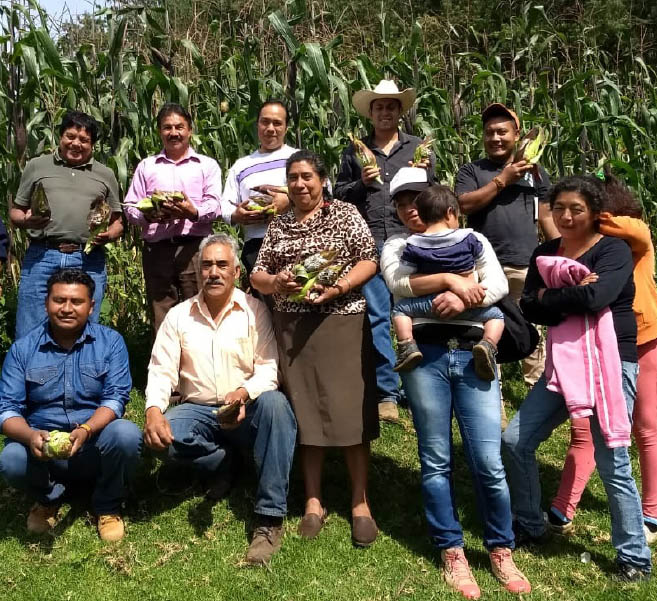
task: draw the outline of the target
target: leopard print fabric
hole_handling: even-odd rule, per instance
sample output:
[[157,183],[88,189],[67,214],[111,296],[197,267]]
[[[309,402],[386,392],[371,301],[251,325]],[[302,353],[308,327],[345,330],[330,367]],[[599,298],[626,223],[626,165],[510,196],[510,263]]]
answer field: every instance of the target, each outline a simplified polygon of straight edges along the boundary
[[[253,272],[264,271],[273,275],[285,270],[291,271],[294,265],[303,261],[308,257],[323,250],[338,250],[336,265],[348,264],[342,273],[347,275],[353,266],[361,260],[379,261],[374,240],[367,225],[357,210],[352,204],[334,200],[308,220],[300,223],[296,219],[292,210],[278,217],[271,222],[263,241]],[[276,310],[284,313],[311,312],[335,314],[353,314],[364,313],[366,309],[365,300],[359,290],[352,290],[346,294],[322,305],[313,305],[302,302],[293,302],[278,294],[273,295]]]

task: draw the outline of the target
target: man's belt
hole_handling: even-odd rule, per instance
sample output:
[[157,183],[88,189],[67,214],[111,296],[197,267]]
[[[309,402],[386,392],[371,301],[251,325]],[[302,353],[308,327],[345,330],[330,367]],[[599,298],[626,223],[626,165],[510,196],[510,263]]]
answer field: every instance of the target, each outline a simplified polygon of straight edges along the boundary
[[146,244],[152,246],[156,245],[160,245],[177,246],[186,244],[199,243],[206,236],[198,236],[186,235],[184,236],[176,236],[169,238],[153,242],[149,241],[145,241]]
[[32,239],[31,242],[32,245],[44,247],[48,249],[53,249],[63,253],[69,254],[75,252],[83,251],[85,245],[79,242],[70,240],[49,238],[43,239]]

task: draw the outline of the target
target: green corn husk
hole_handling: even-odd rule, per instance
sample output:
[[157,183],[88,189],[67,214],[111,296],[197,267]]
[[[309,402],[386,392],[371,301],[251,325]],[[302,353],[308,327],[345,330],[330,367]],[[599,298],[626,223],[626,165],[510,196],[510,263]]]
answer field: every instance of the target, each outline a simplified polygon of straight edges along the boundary
[[335,260],[337,256],[337,251],[332,249],[325,249],[310,256],[293,266],[292,271],[295,277],[295,281],[303,287],[299,292],[288,296],[288,300],[295,302],[302,302],[306,300],[306,294],[316,283],[328,286],[333,284],[337,279],[344,266],[335,265]]
[[69,433],[56,430],[49,432],[49,440],[43,444],[43,452],[48,458],[55,459],[69,459],[72,448],[72,445]]
[[295,278],[295,280],[298,284],[302,285],[306,283],[310,277],[304,265],[302,264],[298,264],[293,267],[292,272]]
[[534,127],[519,141],[514,158],[514,162],[518,162],[524,160],[534,165],[538,163],[546,146],[547,139],[543,129],[539,127]]
[[434,139],[428,136],[416,147],[414,153],[412,166],[417,167],[419,163],[430,158],[433,140]]
[[276,215],[276,208],[271,206],[274,198],[268,194],[254,193],[249,196],[249,203],[246,208],[251,211],[261,211],[269,215]]
[[309,274],[310,273],[315,275],[320,271],[333,263],[338,252],[334,250],[323,250],[308,257],[303,261],[303,265]]
[[40,181],[35,187],[32,193],[30,201],[30,207],[32,215],[38,217],[51,218],[51,211],[47,196],[44,189],[43,185]]
[[98,234],[107,231],[110,221],[111,213],[111,209],[104,197],[98,197],[91,206],[87,219],[87,223],[89,228],[90,234],[84,249],[85,254],[89,254],[95,247],[93,241]]
[[[370,149],[358,138],[352,134],[348,134],[348,136],[354,146],[356,159],[361,167],[377,167],[376,158]],[[375,179],[376,182],[382,185],[384,183],[379,175]]]
[[155,214],[159,213],[161,204],[165,202],[178,203],[183,202],[185,198],[182,192],[178,191],[167,191],[155,190],[151,195],[140,200],[135,206],[139,210],[143,213]]

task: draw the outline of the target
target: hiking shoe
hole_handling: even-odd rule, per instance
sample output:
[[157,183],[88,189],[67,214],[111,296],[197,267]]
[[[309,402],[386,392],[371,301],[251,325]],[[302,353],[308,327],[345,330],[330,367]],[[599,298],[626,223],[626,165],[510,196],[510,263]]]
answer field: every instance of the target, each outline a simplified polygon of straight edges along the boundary
[[443,564],[443,575],[447,584],[468,599],[479,599],[481,592],[473,576],[463,550],[460,546],[441,550],[441,557]]
[[37,534],[43,534],[53,529],[57,522],[57,515],[59,511],[59,505],[45,506],[38,503],[35,503],[30,510],[27,520],[27,530],[32,533]]
[[422,360],[423,356],[414,339],[402,342],[398,342],[397,349],[397,361],[393,369],[395,372],[404,371],[409,371],[416,367]]
[[503,547],[497,547],[492,549],[489,553],[492,571],[494,575],[507,591],[514,594],[527,593],[531,593],[531,586],[529,582],[522,572],[518,569],[514,562],[511,549]]
[[272,556],[280,549],[284,528],[281,518],[271,518],[267,519],[263,519],[259,525],[255,528],[245,559],[247,563],[255,566],[259,566],[267,564],[271,561]]
[[657,543],[657,525],[651,524],[653,523],[644,522],[644,532],[647,544],[650,545]]
[[97,526],[100,539],[107,542],[115,542],[121,540],[124,536],[125,531],[123,519],[118,514],[106,514],[98,516]]
[[637,567],[627,563],[619,562],[618,564],[618,570],[615,576],[615,580],[622,582],[638,582],[650,580],[651,576],[651,572],[649,568],[646,569]]
[[381,401],[378,405],[378,409],[379,419],[390,422],[395,423],[399,422],[399,413],[397,403],[390,401]]
[[574,525],[572,521],[558,514],[551,508],[548,512],[544,514],[546,525],[549,530],[554,534],[562,536],[569,536],[573,534],[574,530]]
[[481,379],[487,381],[494,381],[497,372],[496,363],[497,348],[492,343],[487,340],[483,339],[474,346],[472,350],[474,365],[474,369],[477,376]]

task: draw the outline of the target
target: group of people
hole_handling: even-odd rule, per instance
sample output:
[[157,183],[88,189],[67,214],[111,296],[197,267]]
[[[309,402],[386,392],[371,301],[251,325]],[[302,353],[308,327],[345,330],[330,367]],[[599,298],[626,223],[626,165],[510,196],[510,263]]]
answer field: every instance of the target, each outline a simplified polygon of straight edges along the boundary
[[[620,578],[631,582],[651,576],[650,543],[657,539],[656,385],[657,295],[653,279],[654,251],[636,199],[610,173],[566,178],[552,187],[545,169],[514,158],[522,126],[515,112],[498,102],[482,111],[484,157],[459,169],[454,190],[434,183],[434,159],[413,156],[422,141],[399,130],[399,118],[415,104],[415,93],[384,79],[374,90],[361,90],[353,96],[353,107],[373,125],[364,141],[376,162],[363,160],[356,143],[345,149],[335,187],[320,156],[285,145],[289,113],[281,100],[263,102],[257,117],[258,150],[234,163],[223,186],[218,163],[191,148],[192,117],[181,105],[165,104],[156,119],[164,150],[139,162],[123,204],[125,219],[142,230],[144,278],[156,336],[149,363],[144,433],[123,417],[131,386],[128,356],[121,335],[96,322],[106,282],[104,244],[122,236],[123,221],[117,183],[111,171],[91,158],[98,125],[84,113],[68,112],[61,123],[58,150],[28,162],[9,216],[14,227],[27,228],[30,242],[21,273],[16,339],[4,361],[0,383],[0,429],[7,438],[0,459],[0,475],[35,501],[27,520],[28,531],[43,533],[52,529],[72,481],[94,481],[92,500],[101,539],[115,542],[124,536],[121,506],[133,482],[143,443],[163,460],[194,469],[215,501],[226,496],[239,472],[242,448],[251,448],[258,478],[253,535],[246,562],[265,565],[281,547],[292,458],[298,444],[306,501],[297,532],[309,540],[320,534],[328,513],[322,494],[322,463],[327,447],[342,447],[351,482],[351,540],[358,547],[371,546],[379,535],[367,492],[370,442],[379,436],[379,419],[396,421],[402,396],[407,399],[417,434],[425,511],[431,540],[440,552],[446,582],[468,599],[481,594],[464,553],[464,537],[454,502],[452,417],[456,417],[472,479],[493,574],[510,593],[529,593],[532,587],[511,556],[516,544],[541,544],[549,532],[567,534],[586,481],[597,464],[608,495]],[[570,415],[574,434],[558,496],[543,515],[536,448]],[[517,343],[521,328],[535,336],[525,353],[524,376],[532,390],[506,429],[497,365]],[[100,196],[113,210],[108,229],[91,240],[94,250],[83,252],[90,235],[85,215]],[[633,417],[643,477],[643,506],[631,472],[628,450]],[[53,429],[70,433],[70,457],[49,459],[46,449]],[[139,201],[159,190],[181,192],[183,200],[164,200],[157,212],[141,211]],[[31,198],[36,185],[42,185],[51,206],[51,216],[32,215]],[[231,235],[211,233],[215,219],[243,228],[243,250]],[[550,326],[543,345],[528,322]],[[248,275],[249,294],[236,287],[243,266]]]

